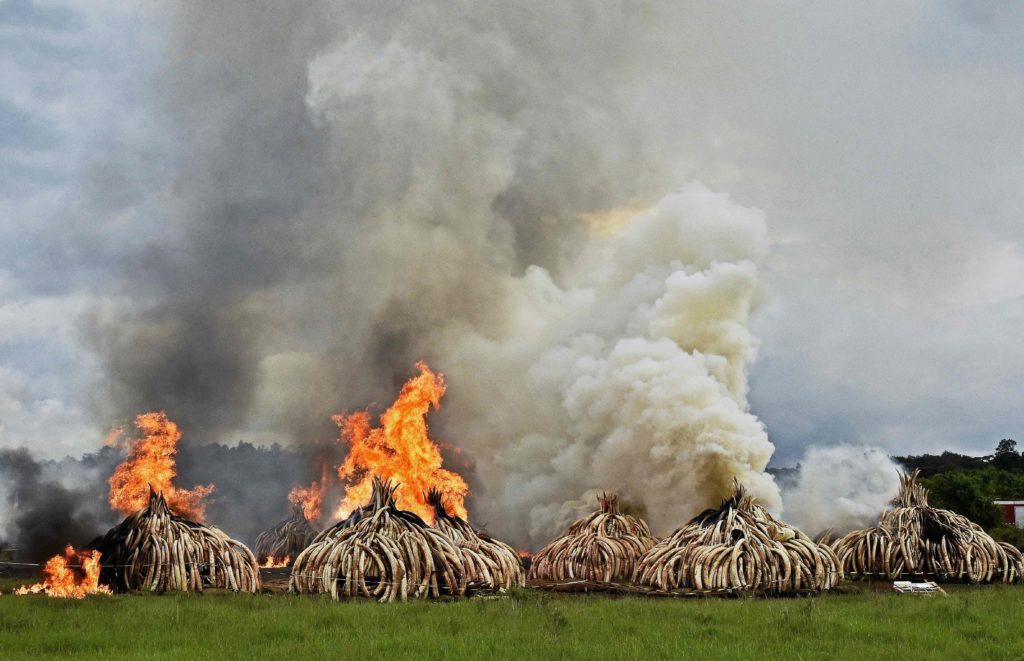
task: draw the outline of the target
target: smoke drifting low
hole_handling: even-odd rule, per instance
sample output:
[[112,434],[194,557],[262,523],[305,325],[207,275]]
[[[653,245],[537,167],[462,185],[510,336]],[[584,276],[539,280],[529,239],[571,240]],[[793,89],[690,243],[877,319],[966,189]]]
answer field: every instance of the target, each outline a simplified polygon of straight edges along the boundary
[[[18,548],[18,559],[40,563],[62,551],[66,544],[85,545],[117,523],[122,516],[112,510],[108,502],[108,478],[124,455],[114,448],[103,448],[99,452],[76,459],[68,458],[58,461],[37,461],[25,449],[0,451],[0,547]],[[252,543],[259,532],[289,514],[287,495],[293,485],[304,479],[308,469],[307,457],[295,451],[279,448],[257,448],[249,444],[231,446],[211,445],[184,445],[178,455],[179,483],[184,484],[216,482],[217,490],[208,497],[207,520],[237,538]]]
[[831,447],[810,447],[800,463],[800,474],[794,487],[783,490],[786,518],[814,536],[830,527],[839,534],[876,524],[879,514],[897,494],[899,487],[899,468],[881,448],[842,445]]
[[21,558],[35,562],[41,562],[60,550],[69,542],[81,544],[93,538],[113,517],[101,492],[101,485],[106,485],[98,475],[97,465],[105,462],[92,458],[85,462],[49,462],[39,463],[24,449],[14,450],[0,450],[0,538],[7,545],[17,548]]

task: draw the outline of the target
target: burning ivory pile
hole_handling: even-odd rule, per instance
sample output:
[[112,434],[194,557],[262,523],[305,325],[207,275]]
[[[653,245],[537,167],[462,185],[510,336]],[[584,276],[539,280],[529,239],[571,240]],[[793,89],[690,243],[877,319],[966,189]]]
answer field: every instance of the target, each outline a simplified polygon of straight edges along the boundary
[[639,561],[634,582],[666,592],[682,588],[704,591],[731,590],[757,590],[769,592],[825,591],[842,581],[842,571],[836,556],[828,546],[816,544],[803,533],[776,520],[737,484],[733,496],[723,502],[720,508],[707,510],[655,546]]
[[131,515],[89,546],[101,553],[102,563],[101,582],[121,590],[147,589],[153,591],[177,590],[200,591],[205,587],[226,588],[235,591],[256,592],[260,587],[259,573],[255,558],[250,550],[218,529],[183,519],[170,511],[162,494],[158,494],[151,489],[148,506]]
[[312,542],[318,532],[307,520],[301,505],[293,505],[293,514],[272,528],[261,533],[256,537],[255,550],[256,558],[261,563],[267,562],[272,564],[276,561],[280,562],[287,559],[294,558]]
[[633,575],[636,563],[655,543],[647,524],[643,520],[619,513],[617,495],[603,495],[598,498],[601,507],[598,511],[573,523],[565,534],[550,543],[534,556],[530,571],[530,578],[562,582],[574,579],[605,582],[629,581]]
[[440,491],[432,489],[425,494],[428,502],[433,508],[435,513],[435,522],[434,527],[450,538],[460,550],[464,559],[465,572],[471,585],[475,583],[486,589],[497,590],[506,590],[514,586],[521,587],[525,585],[524,570],[521,560],[513,548],[504,543],[476,530],[466,521],[449,513],[446,508]]
[[427,525],[420,517],[396,507],[394,497],[398,485],[374,477],[370,503],[356,510],[346,519],[319,534],[294,562],[290,582],[290,591],[298,593],[330,593],[333,598],[364,596],[390,601],[465,594],[468,579],[460,550],[446,534]]
[[901,487],[892,509],[882,512],[877,527],[854,531],[835,541],[832,545],[846,572],[851,575],[883,575],[894,579],[905,575],[922,574],[944,579],[966,579],[973,582],[1015,582],[1021,579],[1024,557],[1017,548],[1009,544],[997,542],[979,526],[963,516],[947,510],[928,507],[927,490],[916,482],[919,471],[915,470],[910,474],[901,474]]

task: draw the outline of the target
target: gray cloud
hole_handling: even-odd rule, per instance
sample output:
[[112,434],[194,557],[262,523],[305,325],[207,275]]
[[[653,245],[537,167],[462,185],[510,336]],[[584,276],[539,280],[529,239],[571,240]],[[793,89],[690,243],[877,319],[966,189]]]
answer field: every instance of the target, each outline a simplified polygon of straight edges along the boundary
[[70,7],[37,4],[29,0],[4,0],[0,5],[0,26],[11,26],[41,28],[58,31],[72,29],[81,26],[81,15]]
[[59,143],[59,139],[54,131],[29,113],[17,107],[7,99],[0,97],[0,149],[39,150],[52,148]]

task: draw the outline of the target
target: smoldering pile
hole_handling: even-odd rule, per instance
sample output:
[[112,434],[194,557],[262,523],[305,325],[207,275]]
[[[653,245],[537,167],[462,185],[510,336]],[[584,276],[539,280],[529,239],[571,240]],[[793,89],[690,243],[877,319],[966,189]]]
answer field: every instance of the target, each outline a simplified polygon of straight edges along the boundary
[[525,583],[525,571],[520,557],[512,547],[473,528],[468,522],[457,516],[449,513],[444,503],[443,496],[437,489],[430,489],[426,495],[427,500],[433,508],[435,513],[434,527],[450,538],[462,553],[466,575],[471,586],[486,589],[503,591],[513,587],[523,587]]
[[394,495],[399,485],[374,476],[370,502],[352,512],[349,517],[320,533],[296,559],[292,567],[290,591],[296,593],[329,593],[334,599],[351,598],[359,596],[372,597],[382,602],[420,598],[464,595],[469,577],[465,570],[463,557],[455,543],[444,533],[431,527],[418,516],[396,507]]
[[900,490],[890,509],[883,511],[876,526],[854,531],[835,541],[832,545],[846,573],[855,577],[879,575],[895,579],[909,575],[923,575],[945,580],[965,580],[977,583],[1000,581],[1009,583],[1021,581],[1024,557],[1019,549],[1007,543],[997,542],[978,525],[960,514],[928,506],[928,490],[916,482],[920,471],[915,469],[911,474],[900,473]]
[[317,535],[319,531],[311,525],[305,516],[301,505],[293,505],[293,510],[291,515],[273,527],[259,534],[255,542],[255,553],[257,560],[261,565],[266,564],[273,566],[287,566],[290,560],[297,557],[313,540]]
[[171,512],[162,494],[151,490],[148,505],[127,518],[88,546],[101,553],[102,570],[100,576],[101,583],[122,591],[145,590],[162,592],[168,590],[201,591],[205,588],[224,588],[234,591],[256,592],[260,587],[258,567],[253,553],[243,544],[229,537],[219,529],[184,519]]
[[599,510],[573,523],[564,535],[551,542],[534,556],[529,573],[529,578],[560,582],[575,579],[608,583],[628,581],[632,578],[637,562],[655,543],[647,523],[641,519],[619,513],[617,494],[599,496]]
[[719,508],[706,510],[652,548],[639,562],[634,579],[635,583],[668,592],[683,589],[702,591],[761,591],[770,593],[817,592],[828,590],[843,579],[842,568],[833,551],[826,545],[818,545],[800,531],[777,520],[736,482],[733,495],[724,501]]

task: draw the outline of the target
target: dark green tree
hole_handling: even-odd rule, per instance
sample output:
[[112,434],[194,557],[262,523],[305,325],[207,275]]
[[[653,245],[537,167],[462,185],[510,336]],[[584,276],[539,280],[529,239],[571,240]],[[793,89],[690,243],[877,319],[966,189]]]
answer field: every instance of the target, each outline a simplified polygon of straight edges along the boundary
[[992,459],[992,465],[1002,470],[1015,471],[1021,471],[1024,467],[1024,463],[1020,454],[1016,448],[1016,442],[1012,439],[1002,439],[997,445],[995,452]]
[[1002,519],[1001,510],[993,502],[995,498],[986,487],[981,475],[976,472],[955,471],[939,474],[926,480],[925,485],[930,491],[929,504],[934,507],[948,509],[965,516],[986,529],[999,525]]

